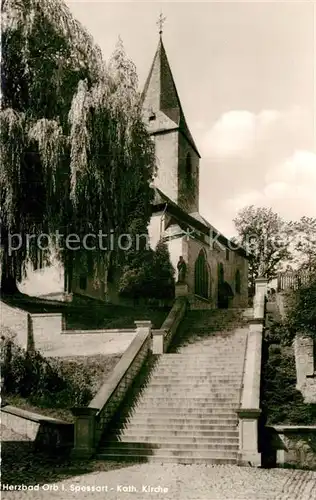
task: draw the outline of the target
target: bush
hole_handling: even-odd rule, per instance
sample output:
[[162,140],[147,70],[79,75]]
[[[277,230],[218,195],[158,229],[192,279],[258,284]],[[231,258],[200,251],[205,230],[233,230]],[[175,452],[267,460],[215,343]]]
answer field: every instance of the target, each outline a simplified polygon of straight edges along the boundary
[[17,395],[29,399],[30,402],[38,406],[60,408],[70,408],[74,406],[84,406],[92,399],[91,382],[86,376],[75,371],[71,372],[64,369],[62,363],[55,361],[48,362],[40,353],[36,351],[28,352],[15,344],[9,339],[2,337],[1,342],[1,362],[3,382],[3,388],[6,394]]
[[262,388],[261,400],[263,415],[269,424],[309,425],[315,423],[316,417],[316,405],[304,403],[303,395],[296,388],[296,373],[295,360],[293,348],[288,345],[289,335],[285,326],[278,323],[272,323],[264,344],[263,355]]
[[292,340],[297,332],[299,332],[313,336],[316,340],[316,277],[313,277],[310,283],[301,287],[290,295],[287,300],[288,313],[287,314],[287,327],[289,331],[289,336]]
[[124,267],[119,286],[120,295],[128,298],[137,299],[141,298],[154,299],[170,299],[174,297],[174,287],[175,283],[173,266],[170,261],[170,257],[167,245],[164,242],[160,241],[157,246],[155,251],[148,249],[132,257],[129,263]]

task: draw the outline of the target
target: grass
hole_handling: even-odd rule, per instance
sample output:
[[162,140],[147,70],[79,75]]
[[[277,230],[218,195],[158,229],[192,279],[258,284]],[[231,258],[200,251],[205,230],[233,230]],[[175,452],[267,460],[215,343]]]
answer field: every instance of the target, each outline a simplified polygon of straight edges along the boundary
[[[97,355],[95,356],[76,356],[65,358],[47,358],[47,361],[57,362],[60,366],[61,372],[76,380],[83,380],[86,378],[89,382],[89,386],[93,397],[111,374],[115,366],[121,357],[121,355]],[[14,394],[8,394],[5,399],[7,403],[22,409],[47,416],[63,420],[69,422],[73,422],[73,417],[70,409],[59,403],[53,406],[54,399],[54,395],[49,398],[37,398],[36,394],[32,394],[28,397],[24,397]]]

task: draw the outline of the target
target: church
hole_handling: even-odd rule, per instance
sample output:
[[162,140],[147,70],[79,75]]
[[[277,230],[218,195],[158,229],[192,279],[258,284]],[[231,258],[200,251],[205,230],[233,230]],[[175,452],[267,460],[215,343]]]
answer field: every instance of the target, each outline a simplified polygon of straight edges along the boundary
[[[199,170],[200,154],[192,136],[186,121],[160,32],[158,46],[142,94],[142,104],[144,120],[155,145],[157,172],[153,187],[155,193],[149,230],[150,244],[153,249],[161,238],[167,242],[172,263],[180,279],[176,286],[176,295],[187,295],[192,308],[241,307],[247,307],[248,299],[248,262],[246,252],[235,245],[221,234],[206,220],[199,214]],[[50,279],[60,288],[60,292],[73,293],[115,303],[120,301],[115,284],[116,280],[108,280],[106,271],[100,278],[98,286],[86,276],[69,279],[57,265],[46,270],[41,268],[29,273],[28,282],[37,283],[37,287]],[[32,294],[30,287],[24,287],[24,292]],[[50,277],[44,275],[48,272],[52,273]]]
[[220,233],[206,220],[199,214],[199,169],[200,155],[186,121],[162,39],[161,33],[158,46],[143,92],[142,99],[144,118],[155,144],[158,172],[154,184],[155,198],[149,232],[153,247],[162,238],[168,243],[172,264],[176,269],[179,262],[184,261],[185,276],[184,283],[178,284],[176,293],[188,295],[192,307],[246,307],[248,300],[248,262],[246,253],[242,248],[238,248]]

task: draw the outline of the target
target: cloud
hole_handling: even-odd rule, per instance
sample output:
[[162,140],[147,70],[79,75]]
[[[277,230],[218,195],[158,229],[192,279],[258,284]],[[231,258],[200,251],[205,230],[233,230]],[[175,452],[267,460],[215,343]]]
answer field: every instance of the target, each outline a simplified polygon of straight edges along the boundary
[[303,110],[297,106],[293,106],[291,109],[281,111],[272,109],[266,109],[262,110],[256,114],[246,110],[234,110],[224,113],[204,135],[201,140],[201,145],[202,157],[207,158],[254,158],[260,150],[266,158],[269,151],[283,150],[287,148],[293,141],[297,148],[304,148],[306,145],[306,135],[310,137],[311,133],[307,134],[304,125],[308,124],[307,129],[311,124],[312,114]]
[[295,151],[292,156],[284,160],[281,164],[273,166],[267,171],[265,178],[265,183],[260,190],[251,190],[239,193],[232,197],[227,199],[225,203],[228,211],[237,211],[247,205],[253,204],[259,206],[264,206],[271,207],[286,219],[299,219],[302,215],[312,216],[316,216],[316,154],[311,151]]
[[231,221],[235,218],[238,211],[246,205],[266,206],[271,207],[286,219],[298,219],[303,215],[316,216],[316,155],[314,151],[313,122],[313,114],[296,106],[284,110],[264,109],[256,113],[245,110],[233,110],[223,114],[207,132],[200,139],[202,157],[200,172],[200,209],[202,214],[222,231],[232,232],[233,225]]

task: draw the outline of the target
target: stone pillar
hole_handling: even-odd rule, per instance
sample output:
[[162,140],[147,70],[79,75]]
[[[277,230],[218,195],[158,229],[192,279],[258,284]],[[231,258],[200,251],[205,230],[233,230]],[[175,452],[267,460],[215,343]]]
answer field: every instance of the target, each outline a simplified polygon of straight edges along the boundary
[[187,284],[185,283],[176,283],[175,288],[175,298],[176,298],[189,295],[189,289]]
[[136,334],[140,333],[141,332],[147,332],[150,337],[151,333],[152,324],[150,320],[136,320],[134,322],[136,326]]
[[66,315],[64,314],[62,314],[62,333],[66,331],[67,329]]
[[92,457],[95,452],[95,419],[96,415],[99,410],[95,408],[85,407],[78,407],[71,410],[73,415],[76,417],[74,425],[74,447],[71,453],[74,458],[88,458]]
[[258,451],[258,420],[261,413],[261,409],[252,409],[242,408],[237,411],[239,419],[239,446],[238,461],[239,465],[244,465],[261,466],[261,455]]
[[256,279],[255,284],[254,310],[254,319],[262,319],[264,318],[265,306],[265,298],[267,293],[267,289],[268,281],[266,278],[260,278]]
[[27,316],[27,343],[26,348],[27,352],[34,351],[35,347],[34,342],[34,335],[33,320],[32,315],[28,313]]
[[152,333],[153,341],[152,346],[152,350],[153,354],[163,354],[164,350],[164,339],[166,334],[166,330],[159,329],[161,330],[153,330]]

